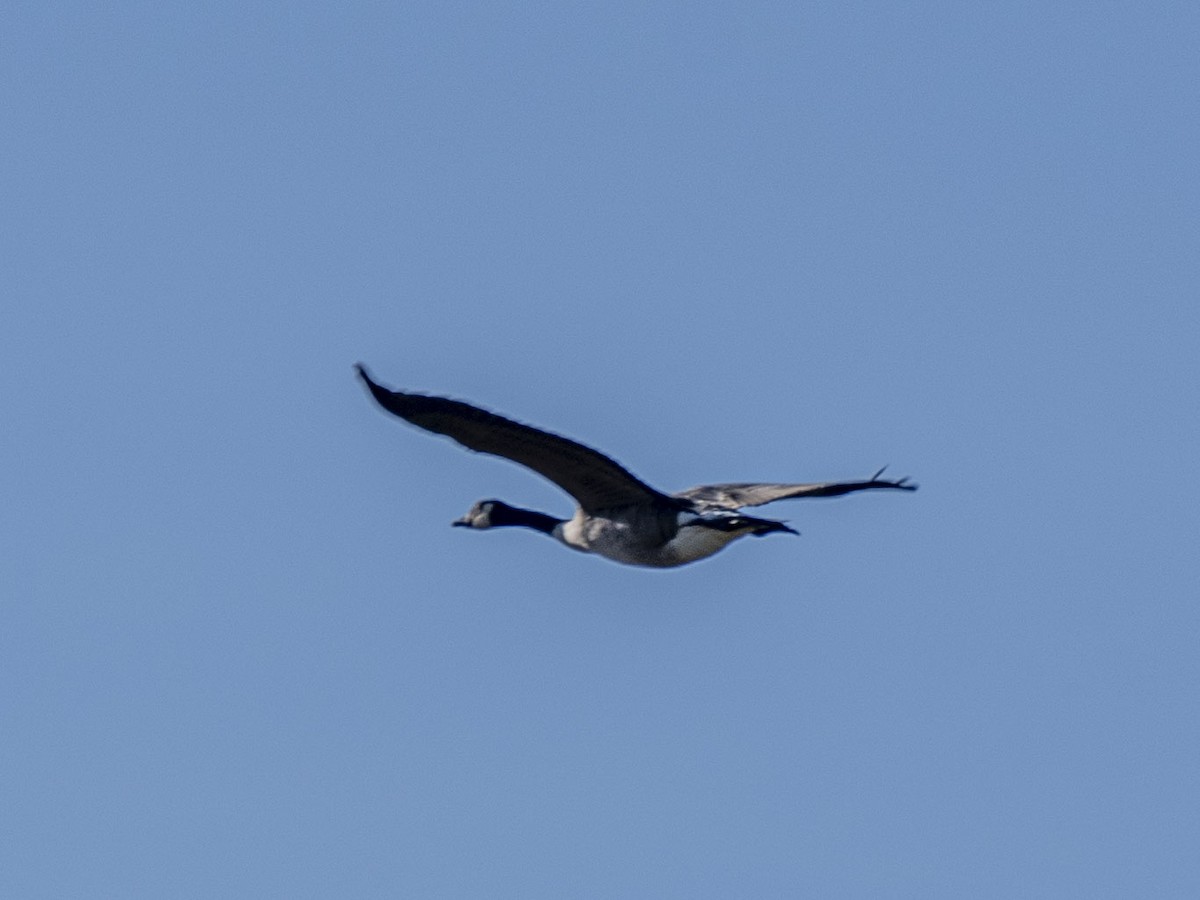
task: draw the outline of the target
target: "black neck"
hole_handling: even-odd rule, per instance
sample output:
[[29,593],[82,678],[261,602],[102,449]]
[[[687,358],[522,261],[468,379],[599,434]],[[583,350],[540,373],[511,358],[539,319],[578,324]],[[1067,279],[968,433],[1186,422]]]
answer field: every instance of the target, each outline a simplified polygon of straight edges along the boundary
[[498,503],[493,508],[490,515],[490,524],[495,527],[500,526],[521,526],[530,528],[551,535],[556,526],[563,521],[543,513]]

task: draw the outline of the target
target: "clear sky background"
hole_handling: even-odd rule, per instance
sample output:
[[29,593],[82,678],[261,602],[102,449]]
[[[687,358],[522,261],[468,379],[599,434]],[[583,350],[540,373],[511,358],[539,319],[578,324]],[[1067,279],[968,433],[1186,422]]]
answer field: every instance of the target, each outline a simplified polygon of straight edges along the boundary
[[[1200,897],[1200,309],[1200,11],[1187,2],[789,3],[76,3],[8,3],[1,14],[0,395],[0,895],[17,898],[640,897]],[[743,540],[707,562],[672,571],[636,570],[568,551],[532,531],[473,533],[448,527],[475,500],[492,496],[566,516],[571,500],[527,471],[419,432],[375,409],[352,374],[360,359],[386,384],[458,396],[592,444],[665,491],[710,481],[859,479],[886,463],[923,489],[767,506],[804,534]]]

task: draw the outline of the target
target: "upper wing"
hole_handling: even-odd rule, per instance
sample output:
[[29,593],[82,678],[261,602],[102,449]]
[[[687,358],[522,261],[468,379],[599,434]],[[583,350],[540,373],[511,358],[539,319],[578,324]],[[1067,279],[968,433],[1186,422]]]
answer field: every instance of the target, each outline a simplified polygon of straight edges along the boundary
[[423,429],[450,437],[469,449],[506,458],[532,469],[568,492],[586,512],[643,502],[665,500],[664,495],[643,483],[610,458],[577,442],[508,419],[463,402],[441,397],[387,390],[374,382],[360,363],[356,368],[378,403],[387,411]]
[[734,509],[749,506],[756,506],[784,499],[807,497],[832,497],[858,491],[876,489],[896,489],[912,491],[917,489],[917,485],[909,483],[906,477],[895,481],[879,479],[883,469],[866,481],[791,484],[771,483],[735,483],[699,486],[674,494],[678,498]]

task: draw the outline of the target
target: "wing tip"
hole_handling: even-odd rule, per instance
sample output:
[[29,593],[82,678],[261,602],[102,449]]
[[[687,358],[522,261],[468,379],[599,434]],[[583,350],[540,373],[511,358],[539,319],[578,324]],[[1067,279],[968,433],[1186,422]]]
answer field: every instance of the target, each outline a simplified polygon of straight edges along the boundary
[[361,363],[355,363],[354,368],[376,402],[386,410],[400,416],[400,411],[394,407],[397,399],[396,393],[387,389],[372,379],[365,366]]

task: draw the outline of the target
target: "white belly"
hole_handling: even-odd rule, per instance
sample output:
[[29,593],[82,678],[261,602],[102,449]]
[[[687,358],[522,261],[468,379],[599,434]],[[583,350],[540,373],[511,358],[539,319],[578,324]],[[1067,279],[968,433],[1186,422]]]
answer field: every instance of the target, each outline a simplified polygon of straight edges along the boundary
[[680,529],[676,537],[666,544],[664,551],[679,561],[674,564],[681,564],[704,558],[717,552],[742,535],[739,533],[727,532],[699,526],[689,526]]
[[675,537],[663,544],[656,545],[634,538],[632,526],[622,522],[609,520],[583,520],[576,518],[562,524],[555,531],[555,536],[565,545],[581,551],[594,553],[624,564],[655,567],[674,567],[707,557],[717,552],[741,535],[697,526],[682,527]]

